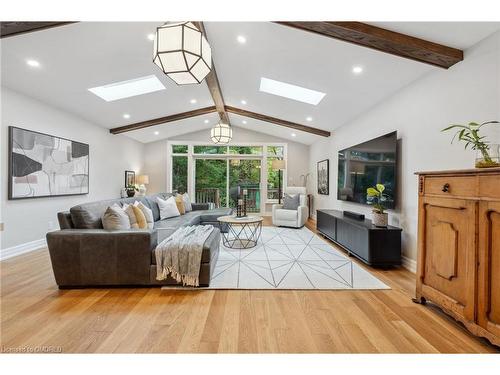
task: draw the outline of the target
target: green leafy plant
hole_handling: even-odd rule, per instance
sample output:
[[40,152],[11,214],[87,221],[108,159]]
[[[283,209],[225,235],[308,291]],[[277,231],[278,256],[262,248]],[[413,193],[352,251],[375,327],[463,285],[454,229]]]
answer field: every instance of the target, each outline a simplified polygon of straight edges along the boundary
[[127,185],[126,189],[132,191],[138,191],[138,189],[136,185],[130,184],[128,185]]
[[499,121],[488,121],[480,124],[475,122],[470,122],[466,125],[456,124],[451,125],[441,130],[443,132],[453,129],[457,129],[452,139],[451,143],[453,143],[455,139],[465,142],[465,149],[471,146],[471,149],[480,151],[484,160],[476,162],[476,167],[481,167],[494,166],[499,164],[492,159],[489,154],[489,142],[485,140],[485,136],[481,136],[479,132],[482,127],[489,124],[499,124]]
[[378,214],[383,214],[385,210],[385,208],[382,202],[385,195],[384,193],[385,187],[383,184],[376,184],[376,186],[367,188],[367,196],[372,199],[371,200],[373,203],[373,212],[380,213]]

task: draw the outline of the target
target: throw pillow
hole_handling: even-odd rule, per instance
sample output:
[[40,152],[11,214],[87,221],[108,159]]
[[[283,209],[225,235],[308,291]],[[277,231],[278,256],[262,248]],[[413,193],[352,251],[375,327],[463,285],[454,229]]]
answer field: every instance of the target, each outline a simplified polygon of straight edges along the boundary
[[115,205],[107,208],[102,218],[103,228],[107,230],[127,230],[131,228],[129,219],[128,215],[124,212],[122,208],[115,204]]
[[179,211],[181,215],[184,215],[186,212],[182,195],[177,194],[175,197],[176,204]]
[[148,224],[145,216],[141,209],[134,205],[132,206],[131,206],[135,215],[137,223],[139,229],[146,229],[148,228]]
[[141,202],[136,201],[133,205],[137,207],[141,210],[145,217],[147,224],[147,228],[149,229],[153,229],[154,227],[154,222],[153,213],[151,209],[146,206]]
[[133,205],[126,205],[126,207],[124,210],[128,217],[129,218],[130,226],[133,229],[139,229],[139,227],[137,219],[133,209]]
[[184,203],[185,211],[188,212],[192,211],[192,206],[190,198],[188,194],[186,193],[185,192],[182,196],[183,201]]
[[157,197],[157,200],[160,212],[160,220],[161,220],[172,217],[180,216],[180,213],[177,207],[175,199],[172,195],[171,197],[170,197],[166,200],[160,199],[162,198]]
[[297,210],[299,206],[300,194],[293,195],[285,194],[284,199],[283,209],[292,210]]

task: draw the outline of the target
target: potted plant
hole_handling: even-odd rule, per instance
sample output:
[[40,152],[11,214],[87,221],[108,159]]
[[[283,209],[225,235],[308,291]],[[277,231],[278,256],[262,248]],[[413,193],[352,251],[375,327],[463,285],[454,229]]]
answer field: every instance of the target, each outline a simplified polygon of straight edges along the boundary
[[128,198],[129,197],[134,197],[136,191],[138,190],[135,185],[131,184],[128,184],[126,188]]
[[384,193],[385,187],[383,184],[376,184],[376,187],[371,187],[367,189],[367,197],[369,198],[369,202],[371,202],[373,206],[372,212],[373,214],[373,224],[378,227],[387,227],[388,223],[388,215],[385,211],[385,208],[382,203],[385,197]]
[[441,130],[444,132],[453,129],[457,129],[455,134],[451,141],[452,144],[456,137],[460,141],[465,141],[465,150],[470,146],[472,150],[476,150],[477,156],[476,154],[475,168],[500,167],[500,157],[499,153],[500,147],[498,144],[491,144],[485,140],[485,136],[481,136],[479,132],[482,126],[489,124],[499,124],[499,121],[488,121],[480,124],[472,122],[466,125],[455,124]]

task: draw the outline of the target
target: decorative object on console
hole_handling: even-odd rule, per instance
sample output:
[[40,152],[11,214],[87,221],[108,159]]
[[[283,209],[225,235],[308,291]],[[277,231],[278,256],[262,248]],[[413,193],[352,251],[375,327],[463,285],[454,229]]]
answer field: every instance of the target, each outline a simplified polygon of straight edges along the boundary
[[138,190],[138,196],[145,196],[146,194],[146,189],[145,185],[149,184],[149,176],[147,175],[139,175],[137,178],[137,184],[139,185]]
[[216,144],[228,144],[232,138],[232,129],[230,125],[222,122],[220,122],[214,126],[211,130],[211,140]]
[[285,169],[286,169],[286,164],[285,160],[281,159],[274,159],[271,166],[273,170],[277,170],[278,172],[278,204],[281,204],[282,193],[281,180],[281,171]]
[[153,62],[170,78],[178,85],[193,84],[200,84],[203,80],[210,72],[212,67],[211,48],[207,40],[200,30],[191,22],[168,22],[157,28],[154,39],[153,56]]
[[125,173],[125,182],[124,186],[128,189],[132,184],[132,186],[136,184],[135,177],[135,173],[134,171],[126,170]]
[[475,168],[481,168],[500,167],[500,145],[496,144],[491,144],[485,140],[485,136],[481,136],[479,133],[481,128],[485,125],[492,124],[500,124],[500,121],[488,121],[480,124],[475,122],[470,122],[466,125],[455,124],[441,130],[446,131],[453,129],[456,129],[456,133],[452,139],[452,144],[456,137],[460,141],[465,141],[465,150],[470,146],[472,150],[476,150]]
[[9,126],[8,200],[32,198],[75,195],[89,194],[89,145],[67,139],[15,127]]
[[383,204],[384,199],[386,198],[384,194],[385,186],[382,184],[376,184],[376,187],[369,187],[367,190],[367,201],[373,205],[372,214],[373,212],[373,224],[378,227],[387,227],[388,223],[388,215],[385,211],[385,208]]
[[130,197],[134,197],[137,189],[135,185],[128,185],[126,188],[127,196]]
[[317,184],[318,194],[325,195],[329,195],[329,159],[324,159],[326,160],[319,161],[317,164]]
[[496,345],[500,345],[500,191],[500,168],[483,168],[478,169],[447,171],[419,172],[418,235],[417,277],[415,302],[425,303],[427,299],[438,305],[447,313],[464,324],[471,333],[486,338]]
[[358,220],[363,220],[365,219],[365,215],[350,211],[343,211],[344,216],[352,218]]

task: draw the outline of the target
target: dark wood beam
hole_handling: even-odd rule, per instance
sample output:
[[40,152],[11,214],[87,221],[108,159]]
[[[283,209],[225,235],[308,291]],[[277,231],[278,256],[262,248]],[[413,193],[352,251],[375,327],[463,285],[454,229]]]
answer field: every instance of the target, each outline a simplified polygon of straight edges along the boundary
[[300,131],[309,133],[325,137],[328,137],[332,134],[328,131],[300,124],[285,120],[280,119],[266,115],[230,106],[226,106],[226,110],[227,112],[267,122],[293,129]]
[[216,106],[211,106],[190,111],[167,116],[150,120],[135,123],[123,126],[110,129],[110,134],[118,134],[140,129],[146,128],[165,123],[177,121],[184,119],[198,116],[210,113],[216,112]]
[[[210,72],[205,79],[209,90],[220,117],[223,122],[230,124],[229,117],[225,109],[225,104],[224,100],[217,75],[214,61],[212,60],[212,68]],[[208,41],[208,38],[203,22],[193,21],[193,23],[205,36]]]
[[297,21],[291,22],[285,21],[276,23],[307,31],[370,48],[398,56],[429,64],[446,69],[463,60],[463,51],[453,48],[421,39],[360,22],[307,22]]
[[2,38],[14,36],[22,34],[44,30],[50,28],[71,24],[76,22],[71,22],[0,22],[0,37]]

